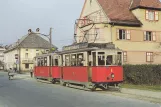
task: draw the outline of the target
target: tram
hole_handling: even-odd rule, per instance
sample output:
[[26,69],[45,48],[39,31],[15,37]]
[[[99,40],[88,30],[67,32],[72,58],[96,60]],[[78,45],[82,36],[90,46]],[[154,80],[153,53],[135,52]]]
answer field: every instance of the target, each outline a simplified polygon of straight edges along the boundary
[[54,82],[59,81],[63,86],[76,85],[81,86],[86,89],[95,90],[96,88],[107,89],[111,86],[118,86],[119,83],[123,82],[123,77],[122,56],[122,52],[121,50],[116,48],[113,44],[107,44],[87,43],[78,43],[80,44],[76,44],[68,46],[63,47],[62,51],[51,54],[41,55],[42,56],[37,56],[35,60],[37,63],[35,67],[35,77],[38,78],[47,78],[51,80],[51,82],[56,83]]

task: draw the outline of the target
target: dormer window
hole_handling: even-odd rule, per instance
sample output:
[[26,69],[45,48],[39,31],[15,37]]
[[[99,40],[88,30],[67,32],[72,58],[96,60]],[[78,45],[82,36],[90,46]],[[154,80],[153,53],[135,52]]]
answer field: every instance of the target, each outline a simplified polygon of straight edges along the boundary
[[158,11],[148,10],[146,10],[146,20],[153,21],[158,21],[159,19],[159,15]]

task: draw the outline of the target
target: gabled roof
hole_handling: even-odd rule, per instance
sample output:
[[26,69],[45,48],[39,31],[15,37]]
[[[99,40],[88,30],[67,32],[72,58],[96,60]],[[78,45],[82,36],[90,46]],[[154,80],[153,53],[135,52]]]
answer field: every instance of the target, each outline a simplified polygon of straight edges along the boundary
[[115,23],[119,23],[122,24],[127,23],[132,25],[136,25],[140,26],[141,24],[141,23],[133,14],[129,9],[131,2],[131,0],[97,0],[100,5],[106,14],[108,18],[109,18],[111,22]]
[[[8,52],[9,51],[19,47],[20,48],[39,48],[46,49],[50,48],[50,43],[46,40],[37,34],[35,33],[31,33],[29,34],[24,36],[19,40],[15,43],[10,46],[4,53]],[[52,44],[52,48],[58,49],[57,48],[57,47],[53,45]]]
[[131,9],[140,8],[138,7],[142,8],[140,7],[149,8],[157,9],[161,10],[161,2],[158,0],[132,0],[132,4],[130,8]]
[[141,26],[142,24],[135,16],[132,12],[131,9],[133,9],[137,7],[141,6],[149,8],[149,7],[158,9],[160,8],[161,10],[161,2],[158,0],[97,0],[100,5],[106,14],[109,19],[110,19],[111,23],[130,25],[137,26]]

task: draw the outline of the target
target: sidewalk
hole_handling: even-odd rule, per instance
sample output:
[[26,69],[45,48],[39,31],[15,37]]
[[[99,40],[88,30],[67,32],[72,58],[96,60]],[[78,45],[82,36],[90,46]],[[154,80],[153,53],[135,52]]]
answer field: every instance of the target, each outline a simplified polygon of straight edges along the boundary
[[140,96],[152,98],[156,98],[161,100],[161,92],[156,92],[144,90],[133,89],[123,88],[121,90],[122,93],[127,94],[137,95]]
[[24,73],[22,74],[16,74],[15,78],[16,77],[21,78],[28,78],[26,79],[31,78],[30,73]]

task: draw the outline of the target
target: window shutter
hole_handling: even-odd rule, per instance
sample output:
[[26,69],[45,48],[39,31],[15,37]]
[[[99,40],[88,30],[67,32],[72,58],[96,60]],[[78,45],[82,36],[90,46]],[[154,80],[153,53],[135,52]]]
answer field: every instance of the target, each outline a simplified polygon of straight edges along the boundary
[[117,29],[117,40],[119,40],[119,29]]
[[127,40],[130,40],[131,38],[131,34],[130,30],[127,30]]
[[144,31],[144,41],[146,41],[146,31]]
[[157,11],[155,11],[155,21],[158,21],[159,19],[159,12]]
[[146,17],[145,15],[147,21],[149,18],[149,12],[150,11],[146,10]]
[[154,32],[152,33],[153,39],[153,41],[156,41],[156,32]]

